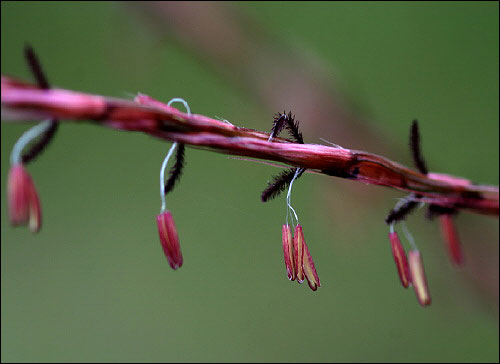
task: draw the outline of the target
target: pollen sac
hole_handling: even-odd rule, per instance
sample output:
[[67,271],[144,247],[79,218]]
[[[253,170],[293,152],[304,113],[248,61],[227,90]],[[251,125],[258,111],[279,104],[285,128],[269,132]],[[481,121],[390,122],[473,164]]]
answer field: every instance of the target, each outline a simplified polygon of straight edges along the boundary
[[169,211],[165,211],[158,215],[157,218],[158,230],[161,243],[164,253],[172,269],[176,270],[183,265],[183,259],[181,251],[177,232],[175,224],[172,215]]
[[34,233],[40,230],[42,220],[41,215],[41,205],[39,199],[38,194],[33,183],[32,182],[28,191],[29,195],[29,227],[30,231]]
[[409,253],[409,264],[411,275],[412,283],[418,300],[421,306],[427,306],[431,304],[431,299],[426,278],[422,259],[419,250],[411,250]]
[[439,217],[444,240],[447,246],[448,252],[453,263],[458,266],[463,265],[464,260],[461,245],[455,226],[452,215],[448,214],[444,214]]
[[294,255],[293,240],[293,236],[291,228],[287,223],[282,226],[282,242],[284,257],[287,273],[288,279],[292,281],[296,279],[296,268],[294,262],[295,262]]
[[304,239],[303,232],[302,228],[300,224],[298,224],[295,229],[294,238],[294,258],[296,270],[296,275],[298,283],[303,283],[304,279],[303,261],[304,253]]
[[37,191],[30,176],[21,163],[12,166],[8,177],[8,206],[11,225],[23,225],[29,222],[29,227],[32,232],[39,232],[41,225],[41,207]]
[[314,262],[311,256],[307,245],[304,239],[303,242],[304,256],[303,263],[303,267],[305,276],[312,291],[316,291],[319,286],[320,288],[320,282],[319,277],[315,268]]
[[12,225],[17,225],[25,223],[28,221],[29,215],[29,203],[27,189],[28,181],[30,177],[22,166],[19,164],[14,166],[9,170],[8,183],[8,200],[10,221]]
[[392,254],[396,265],[401,283],[404,288],[407,288],[411,283],[411,278],[409,266],[407,258],[404,249],[396,232],[390,232],[389,237],[391,245]]

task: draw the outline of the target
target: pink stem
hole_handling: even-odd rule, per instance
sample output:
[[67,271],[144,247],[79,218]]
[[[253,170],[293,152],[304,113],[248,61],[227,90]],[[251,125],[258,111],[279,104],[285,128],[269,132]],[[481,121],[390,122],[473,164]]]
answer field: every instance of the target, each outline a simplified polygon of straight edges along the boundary
[[418,194],[421,201],[459,209],[467,209],[477,213],[499,215],[499,191],[497,186],[474,185],[463,178],[440,174],[424,175],[381,156],[365,152],[315,144],[298,144],[284,138],[275,138],[269,143],[269,134],[228,124],[202,115],[193,114],[189,115],[167,106],[145,95],[140,95],[133,101],[88,94],[60,89],[42,90],[36,86],[2,75],[1,88],[2,118],[10,119],[28,118],[35,119],[53,118],[80,121],[93,121],[116,129],[143,132],[162,139],[175,141],[226,154],[243,156],[279,162],[292,166],[304,168],[328,175],[355,180],[369,184],[381,185]]

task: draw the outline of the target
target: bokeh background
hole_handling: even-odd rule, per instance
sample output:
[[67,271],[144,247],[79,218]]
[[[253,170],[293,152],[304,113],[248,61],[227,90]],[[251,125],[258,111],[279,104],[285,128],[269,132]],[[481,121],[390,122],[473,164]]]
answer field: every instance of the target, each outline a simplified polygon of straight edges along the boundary
[[[52,145],[29,167],[43,204],[43,228],[37,236],[8,224],[5,196],[9,154],[14,142],[31,123],[1,123],[1,358],[3,362],[120,361],[224,361],[401,361],[494,362],[499,360],[498,287],[498,219],[463,212],[456,221],[464,245],[466,268],[454,269],[447,258],[437,222],[427,222],[422,209],[408,219],[409,226],[423,254],[433,302],[427,309],[419,306],[412,290],[401,289],[391,255],[384,217],[403,193],[308,173],[294,185],[293,199],[322,283],[317,293],[286,279],[281,246],[281,225],[286,217],[284,196],[263,205],[258,195],[278,168],[234,159],[229,156],[188,148],[187,166],[180,184],[166,201],[177,222],[185,265],[174,273],[167,264],[158,240],[155,218],[160,208],[158,173],[169,144],[141,134],[121,132],[88,124],[63,123]],[[139,91],[166,101],[174,97],[185,97],[194,113],[227,119],[237,125],[268,131],[274,112],[290,108],[301,122],[306,142],[321,143],[320,137],[350,148],[379,153],[407,165],[411,164],[407,143],[411,119],[420,119],[424,152],[431,170],[463,176],[480,183],[499,185],[499,138],[499,12],[498,3],[216,3],[54,3],[1,2],[1,73],[32,80],[21,54],[25,42],[30,42],[39,54],[52,85],[104,95],[130,98]]]

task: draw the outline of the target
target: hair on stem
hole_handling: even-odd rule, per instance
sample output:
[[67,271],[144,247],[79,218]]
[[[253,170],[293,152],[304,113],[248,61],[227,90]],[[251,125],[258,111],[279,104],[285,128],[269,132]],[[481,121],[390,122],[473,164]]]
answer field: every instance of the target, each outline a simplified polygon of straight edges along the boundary
[[25,58],[32,73],[39,87],[46,90],[50,88],[50,86],[41,66],[39,59],[30,44],[25,44],[24,53]]
[[268,185],[266,189],[262,192],[261,197],[262,202],[266,202],[276,197],[287,188],[292,180],[300,177],[306,169],[300,168],[301,169],[296,178],[295,175],[299,168],[290,168],[292,169],[287,169],[283,171],[278,175],[273,177],[273,179]]
[[426,174],[428,173],[428,169],[422,153],[421,147],[420,134],[419,129],[418,122],[415,118],[412,123],[410,131],[410,147],[412,154],[413,160],[416,167],[421,173]]
[[297,143],[304,144],[303,136],[299,129],[299,120],[295,121],[295,114],[293,117],[290,111],[287,116],[286,123],[286,128],[289,132],[289,133],[292,137]]
[[[268,185],[261,195],[261,201],[266,202],[276,197],[288,187],[292,181],[299,178],[304,173],[305,169],[303,168],[292,168],[283,171],[278,175],[273,177],[273,180]],[[297,143],[304,144],[302,133],[299,130],[299,122],[295,120],[295,116],[292,116],[291,110],[287,115],[285,111],[283,113],[279,113],[274,117],[272,130],[271,131],[269,141],[271,141],[273,137],[277,137],[284,127],[286,128],[293,140]]]
[[287,129],[289,133],[293,140],[297,143],[304,144],[303,136],[299,129],[299,122],[295,120],[295,116],[291,114],[291,110],[287,115],[285,110],[283,113],[277,113],[274,118],[270,136],[268,141],[271,141],[274,137],[278,137],[280,132],[285,128]]
[[389,213],[385,220],[388,225],[404,220],[420,203],[411,199],[416,196],[414,194],[410,194],[406,199],[402,200],[402,202],[397,204]]
[[[22,154],[22,163],[26,164],[30,162],[40,155],[53,139],[58,129],[59,124],[57,119],[50,119],[50,125],[40,137],[36,143],[31,146],[31,148]],[[30,44],[26,44],[24,50],[25,59],[39,87],[46,90],[50,89],[50,85],[40,63],[39,59]]]
[[176,184],[179,180],[182,174],[183,168],[185,164],[184,156],[185,150],[185,144],[179,143],[178,144],[175,157],[175,162],[173,166],[169,172],[169,177],[164,187],[164,191],[165,195],[172,191]]

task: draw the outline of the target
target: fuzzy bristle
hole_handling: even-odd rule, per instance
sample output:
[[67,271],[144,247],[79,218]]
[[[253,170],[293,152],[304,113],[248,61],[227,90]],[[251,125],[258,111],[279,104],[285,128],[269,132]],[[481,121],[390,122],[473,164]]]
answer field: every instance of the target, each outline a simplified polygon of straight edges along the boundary
[[293,140],[297,143],[304,144],[303,136],[299,129],[299,122],[295,120],[295,115],[292,115],[291,111],[287,114],[285,111],[282,113],[277,113],[273,120],[273,124],[270,135],[270,140],[275,137],[278,137],[280,132],[285,128],[287,129],[289,133]]
[[435,217],[437,216],[444,215],[454,215],[458,213],[459,212],[455,209],[450,207],[446,207],[434,204],[430,204],[427,210],[426,217],[431,220]]
[[409,200],[399,207],[391,210],[385,220],[386,223],[389,224],[403,220],[418,206],[418,202],[410,200]]
[[412,154],[415,166],[421,173],[425,174],[429,173],[421,150],[420,135],[419,128],[417,119],[413,121],[410,131],[410,147]]
[[[262,192],[261,197],[262,202],[266,202],[278,196],[282,192],[283,192],[293,179],[298,168],[292,168],[283,171],[278,175],[274,177],[272,181],[268,185],[266,189]],[[301,170],[297,176],[298,179],[302,175],[305,169],[301,169]]]
[[[38,140],[35,144],[33,144],[29,150],[22,154],[22,162],[25,164],[29,163],[41,154],[52,140],[58,129],[59,123],[57,119],[50,119],[51,123],[49,127]],[[29,68],[33,75],[38,85],[41,89],[48,90],[50,85],[40,63],[39,59],[33,49],[29,44],[26,44],[24,50],[24,55]]]
[[177,147],[175,159],[175,163],[171,169],[169,173],[169,178],[165,184],[164,191],[165,195],[171,191],[172,191],[182,174],[182,170],[185,163],[184,159],[185,145],[180,142]]
[[32,47],[28,44],[26,44],[24,50],[25,58],[32,73],[35,78],[38,85],[41,89],[49,89],[50,86],[46,77],[42,69],[41,64],[37,56]]
[[282,130],[285,125],[287,119],[287,115],[284,111],[283,114],[279,113],[277,113],[273,120],[273,124],[270,135],[270,140],[275,137],[277,137]]
[[286,121],[286,128],[289,132],[292,137],[297,143],[304,144],[303,136],[299,129],[299,121],[295,121],[295,116],[292,116],[291,112],[289,112]]

